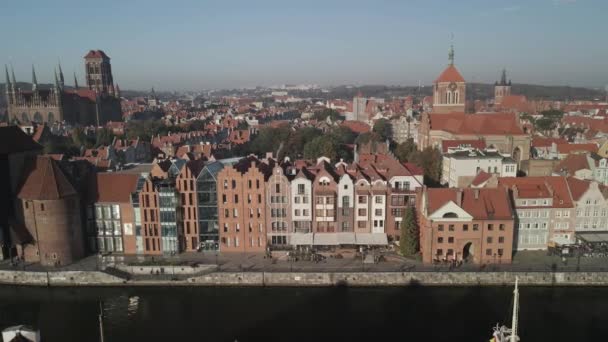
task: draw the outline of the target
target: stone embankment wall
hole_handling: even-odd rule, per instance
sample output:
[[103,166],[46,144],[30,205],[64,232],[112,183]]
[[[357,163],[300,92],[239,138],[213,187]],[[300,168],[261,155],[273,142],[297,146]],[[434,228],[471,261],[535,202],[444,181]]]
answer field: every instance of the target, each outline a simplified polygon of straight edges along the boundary
[[324,273],[320,272],[302,273],[274,272],[214,272],[181,280],[151,279],[140,280],[136,279],[128,280],[102,272],[44,272],[0,271],[0,284],[43,286],[278,286],[308,287],[313,286],[404,286],[412,285],[437,286],[474,286],[513,285],[516,275],[522,285],[549,286],[608,286],[608,272],[570,272],[566,273],[534,272],[527,273],[521,272],[460,272],[456,273],[440,272],[378,272]]

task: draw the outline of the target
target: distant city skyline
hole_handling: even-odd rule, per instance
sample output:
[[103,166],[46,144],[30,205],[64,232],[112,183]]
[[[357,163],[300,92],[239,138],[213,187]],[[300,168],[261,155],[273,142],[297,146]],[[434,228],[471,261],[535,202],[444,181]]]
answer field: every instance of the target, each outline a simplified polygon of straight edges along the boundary
[[608,12],[608,2],[600,0],[559,0],[505,1],[467,0],[456,3],[447,0],[425,1],[311,1],[292,3],[285,1],[181,1],[177,2],[109,0],[84,6],[80,0],[7,2],[0,4],[0,38],[2,45],[1,64],[13,64],[18,81],[30,82],[33,63],[40,83],[52,83],[54,69],[60,59],[69,86],[73,83],[72,73],[76,72],[81,86],[85,84],[83,56],[91,49],[102,49],[111,57],[115,81],[124,89],[191,90],[297,84],[317,84],[324,86],[352,84],[415,85],[430,85],[447,63],[448,48],[453,42],[456,53],[456,64],[468,82],[492,83],[499,79],[501,70],[505,67],[512,82],[545,85],[564,85],[603,88],[608,82],[608,48],[605,44],[605,27],[603,15]]

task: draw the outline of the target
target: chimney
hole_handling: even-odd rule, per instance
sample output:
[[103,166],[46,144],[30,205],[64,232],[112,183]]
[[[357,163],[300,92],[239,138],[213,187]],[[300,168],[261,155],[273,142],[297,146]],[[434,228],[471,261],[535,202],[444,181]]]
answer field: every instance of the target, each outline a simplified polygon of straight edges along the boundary
[[456,193],[456,203],[458,207],[462,207],[463,193],[463,189],[459,188]]
[[475,200],[478,200],[479,199],[479,195],[480,191],[479,188],[475,188],[474,191],[474,196]]

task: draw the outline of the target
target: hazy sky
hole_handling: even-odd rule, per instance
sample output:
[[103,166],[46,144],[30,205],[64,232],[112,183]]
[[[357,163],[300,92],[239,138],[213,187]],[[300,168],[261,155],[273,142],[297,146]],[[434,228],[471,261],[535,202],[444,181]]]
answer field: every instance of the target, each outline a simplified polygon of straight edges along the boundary
[[90,49],[102,49],[111,57],[115,80],[125,89],[156,89],[176,90],[282,84],[286,83],[415,85],[419,81],[429,85],[447,64],[447,52],[453,32],[456,55],[456,64],[468,81],[494,82],[504,66],[515,83],[526,83],[602,87],[608,83],[608,0],[424,0],[417,1],[301,0],[184,1],[128,0],[79,1],[67,0],[2,0],[0,4],[0,63],[13,63],[18,79],[28,82],[31,78],[31,64],[35,63],[39,82],[52,80],[53,65],[60,59],[69,85],[73,83],[71,74],[76,71],[84,84],[82,56]]

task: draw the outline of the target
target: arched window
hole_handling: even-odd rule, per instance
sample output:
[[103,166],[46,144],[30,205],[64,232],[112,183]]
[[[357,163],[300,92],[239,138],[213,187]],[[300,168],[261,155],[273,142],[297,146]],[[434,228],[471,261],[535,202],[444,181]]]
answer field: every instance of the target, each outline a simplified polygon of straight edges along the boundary
[[49,124],[53,124],[55,121],[54,115],[53,112],[49,112],[47,117],[47,121]]
[[452,212],[447,212],[449,213],[445,213],[442,217],[445,218],[458,218],[458,215],[456,213]]
[[33,117],[33,121],[37,123],[42,123],[43,121],[42,115],[38,112],[36,112]]
[[29,122],[29,117],[27,113],[23,112],[22,115],[22,123],[26,123]]
[[448,92],[448,99],[447,103],[450,104],[452,103],[452,92]]

